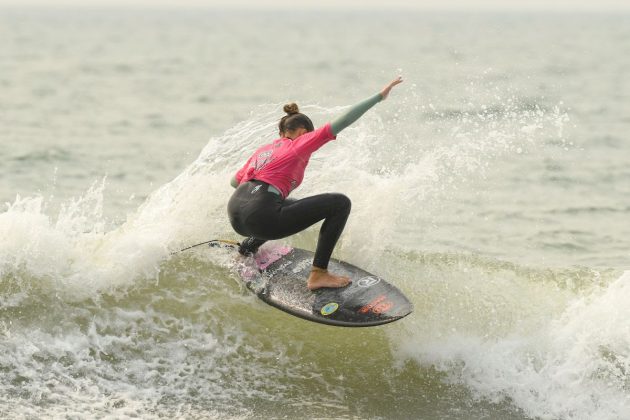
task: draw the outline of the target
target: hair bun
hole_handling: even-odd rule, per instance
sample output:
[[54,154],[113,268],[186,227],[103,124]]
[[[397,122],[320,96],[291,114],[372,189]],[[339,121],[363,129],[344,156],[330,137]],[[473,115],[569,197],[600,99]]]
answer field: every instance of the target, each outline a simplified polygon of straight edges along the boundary
[[293,103],[289,103],[291,104],[286,104],[283,109],[286,114],[290,115],[299,113],[299,109],[297,104]]

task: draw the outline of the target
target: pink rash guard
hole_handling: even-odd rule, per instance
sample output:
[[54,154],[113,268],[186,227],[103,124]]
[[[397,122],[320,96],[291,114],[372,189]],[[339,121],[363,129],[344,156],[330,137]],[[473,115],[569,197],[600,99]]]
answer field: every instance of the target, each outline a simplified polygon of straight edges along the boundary
[[329,141],[336,138],[332,131],[330,123],[302,135],[293,140],[286,138],[276,139],[271,143],[257,149],[242,168],[237,172],[235,177],[239,185],[253,179],[265,182],[277,188],[285,198],[296,188],[300,185],[303,179],[305,170],[310,158],[311,154]]

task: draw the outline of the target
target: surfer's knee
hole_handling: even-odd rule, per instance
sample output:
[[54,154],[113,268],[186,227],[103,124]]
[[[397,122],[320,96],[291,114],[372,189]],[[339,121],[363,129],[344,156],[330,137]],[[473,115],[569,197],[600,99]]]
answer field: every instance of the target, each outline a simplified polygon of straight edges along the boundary
[[332,193],[329,195],[333,196],[334,202],[334,207],[340,212],[349,213],[351,209],[351,201],[346,195],[339,193]]

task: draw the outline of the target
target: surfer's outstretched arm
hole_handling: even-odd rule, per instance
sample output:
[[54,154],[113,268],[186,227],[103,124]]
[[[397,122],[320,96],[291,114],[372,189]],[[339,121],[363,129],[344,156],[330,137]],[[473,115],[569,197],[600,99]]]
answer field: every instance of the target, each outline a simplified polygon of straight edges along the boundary
[[398,77],[384,87],[382,91],[364,100],[353,106],[344,113],[331,122],[332,133],[336,136],[338,134],[357,120],[366,112],[376,104],[381,101],[387,98],[392,88],[402,82],[402,77]]

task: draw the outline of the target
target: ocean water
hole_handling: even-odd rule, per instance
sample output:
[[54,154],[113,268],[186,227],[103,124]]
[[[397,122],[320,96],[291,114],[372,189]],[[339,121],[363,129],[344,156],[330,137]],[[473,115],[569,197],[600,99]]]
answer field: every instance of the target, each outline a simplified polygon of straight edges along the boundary
[[[8,418],[138,418],[619,419],[630,418],[630,137],[630,15],[313,12],[253,12],[3,8],[0,14],[0,236],[0,416]],[[365,330],[326,327],[289,316],[258,301],[237,281],[232,254],[203,248],[172,254],[185,246],[215,238],[240,239],[231,230],[224,210],[231,191],[228,180],[256,146],[273,139],[283,103],[295,100],[317,125],[330,120],[346,107],[370,95],[399,73],[406,79],[386,100],[314,155],[297,197],[328,191],[344,192],[353,200],[353,212],[334,255],[389,279],[411,298],[416,312],[397,323]],[[313,250],[317,227],[281,242]]]

